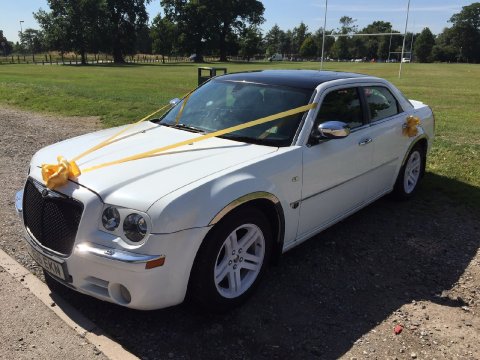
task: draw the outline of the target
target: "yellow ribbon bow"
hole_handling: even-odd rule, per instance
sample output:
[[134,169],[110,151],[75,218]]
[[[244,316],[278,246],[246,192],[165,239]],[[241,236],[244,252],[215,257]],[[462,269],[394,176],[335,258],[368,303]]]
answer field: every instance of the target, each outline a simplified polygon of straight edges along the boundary
[[79,176],[81,172],[77,164],[73,161],[69,162],[62,156],[57,157],[58,164],[42,164],[42,177],[46,185],[50,189],[54,189],[63,185],[66,184],[69,178],[75,178]]
[[418,130],[417,126],[420,125],[420,120],[418,117],[410,115],[407,118],[403,128],[403,135],[407,136],[412,137],[416,136],[418,134]]

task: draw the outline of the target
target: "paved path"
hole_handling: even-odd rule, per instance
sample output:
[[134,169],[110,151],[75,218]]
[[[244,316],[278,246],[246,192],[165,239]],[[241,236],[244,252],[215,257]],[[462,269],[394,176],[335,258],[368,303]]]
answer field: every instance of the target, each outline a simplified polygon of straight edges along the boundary
[[103,353],[59,318],[55,313],[30,292],[30,290],[21,284],[21,280],[25,281],[21,274],[17,280],[3,268],[0,267],[0,319],[0,340],[0,359],[100,359],[107,359]]
[[0,359],[52,359],[56,358],[67,359],[105,359],[138,360],[138,358],[124,349],[121,345],[110,339],[103,331],[57,294],[51,291],[49,287],[3,251],[0,250],[0,311],[0,339],[4,340],[0,345]]

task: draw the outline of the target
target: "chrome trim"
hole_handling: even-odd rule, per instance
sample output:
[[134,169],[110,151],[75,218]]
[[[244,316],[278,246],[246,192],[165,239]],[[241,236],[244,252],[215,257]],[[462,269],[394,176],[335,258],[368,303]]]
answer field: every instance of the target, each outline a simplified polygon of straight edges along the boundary
[[350,127],[346,123],[338,121],[328,121],[318,125],[318,129],[317,130],[320,135],[325,138],[332,139],[343,138],[347,137],[350,133]]
[[91,243],[86,242],[79,244],[75,247],[76,251],[77,251],[83,254],[88,254],[98,256],[110,260],[133,264],[144,263],[166,257],[163,255],[147,255],[134,253],[127,251],[115,249]]
[[298,201],[298,202],[302,202],[322,194],[340,186],[346,183],[356,179],[367,174],[380,168],[391,163],[398,161],[398,158],[395,158],[367,171],[354,177],[344,181],[329,188],[313,194],[306,197]]
[[233,201],[223,208],[210,222],[208,226],[214,225],[219,222],[222,218],[234,209],[241,205],[245,203],[253,200],[264,199],[271,201],[274,205],[279,206],[280,202],[278,198],[272,194],[267,192],[255,192],[250,194],[245,195]]
[[30,178],[30,179],[32,183],[39,192],[41,193],[42,197],[61,198],[68,198],[68,196],[63,194],[56,191],[51,190],[48,188],[43,184],[32,178]]
[[15,196],[15,208],[18,215],[21,216],[23,212],[23,200],[24,190],[21,190],[17,192]]
[[402,162],[402,166],[405,165],[407,158],[413,148],[420,140],[425,139],[427,140],[427,148],[429,139],[428,135],[426,133],[422,133],[424,134],[419,135],[409,146],[405,154]]

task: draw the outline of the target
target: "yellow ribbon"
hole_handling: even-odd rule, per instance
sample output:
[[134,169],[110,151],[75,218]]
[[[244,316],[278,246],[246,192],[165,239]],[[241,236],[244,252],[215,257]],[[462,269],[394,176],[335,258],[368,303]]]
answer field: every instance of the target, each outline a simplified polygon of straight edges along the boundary
[[420,120],[418,117],[410,115],[407,118],[403,128],[403,135],[410,137],[415,137],[418,133],[418,125],[420,125]]
[[57,157],[58,164],[42,164],[42,177],[46,184],[47,188],[54,189],[65,184],[69,178],[73,179],[79,176],[81,172],[75,161],[68,162],[62,155]]
[[[214,132],[203,135],[198,137],[162,147],[113,161],[93,166],[83,170],[83,173],[89,172],[98,169],[126,162],[150,157],[166,151],[205,140],[273,121],[286,117],[307,111],[316,107],[316,102],[276,114]],[[118,137],[134,126],[148,119],[170,105],[166,105],[138,121],[128,126],[112,136],[75,157],[69,162],[62,156],[57,156],[58,164],[42,164],[42,177],[48,188],[53,189],[58,187],[67,183],[68,179],[74,179],[82,173],[76,163],[81,158],[112,143],[123,139]],[[189,97],[191,93],[189,93],[185,96]],[[183,109],[179,112],[180,117]],[[179,119],[179,116],[177,116],[176,123]]]
[[124,139],[118,137],[133,127],[147,120],[156,114],[167,108],[171,104],[168,104],[148,115],[138,121],[127,126],[107,139],[87,150],[75,157],[69,162],[62,156],[57,157],[58,164],[42,164],[42,177],[47,187],[53,189],[61,186],[67,183],[68,179],[74,179],[79,176],[81,172],[76,162],[83,157],[112,143]]
[[117,160],[93,166],[83,170],[83,173],[89,172],[95,170],[109,166],[120,164],[125,162],[147,158],[172,149],[202,141],[215,137],[221,136],[230,133],[248,128],[269,122],[300,113],[313,109],[317,106],[316,102],[286,111],[255,120],[242,124],[234,126],[221,130],[196,137],[195,138],[186,140],[138,154],[130,156]]

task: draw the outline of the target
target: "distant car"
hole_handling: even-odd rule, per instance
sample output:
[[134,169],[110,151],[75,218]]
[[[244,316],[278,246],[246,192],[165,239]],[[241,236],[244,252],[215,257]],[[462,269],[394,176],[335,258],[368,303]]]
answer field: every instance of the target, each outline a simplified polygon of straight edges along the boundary
[[411,61],[411,59],[409,58],[402,58],[402,63],[410,63]]
[[283,57],[282,55],[277,53],[277,54],[272,55],[269,59],[269,61],[283,61]]
[[[384,79],[351,73],[298,70],[272,70],[222,75],[208,81],[182,100],[172,101],[172,109],[160,118],[137,125],[124,133],[124,138],[81,159],[82,166],[92,166],[181,141],[188,143],[169,152],[84,173],[53,190],[46,187],[42,178],[41,164],[52,162],[60,154],[69,159],[115,134],[120,129],[110,129],[78,137],[49,146],[36,153],[31,161],[24,190],[17,192],[15,205],[24,225],[27,248],[37,262],[56,280],[70,288],[105,301],[136,309],[158,309],[181,303],[188,293],[193,300],[215,310],[228,309],[241,303],[250,295],[264,274],[268,264],[285,252],[392,191],[399,197],[408,198],[414,194],[424,173],[426,157],[434,137],[434,119],[430,107],[418,101],[409,100],[394,86]],[[298,107],[307,109],[287,117],[199,142],[188,142],[199,136]],[[413,129],[408,122],[417,116],[422,123]]]

